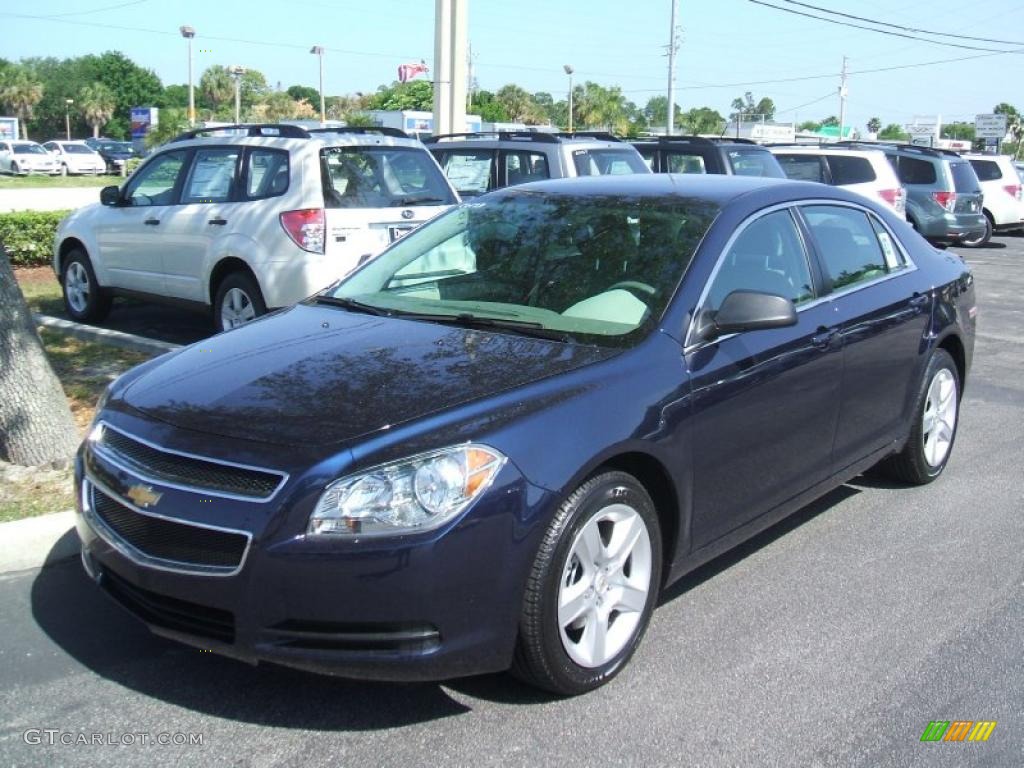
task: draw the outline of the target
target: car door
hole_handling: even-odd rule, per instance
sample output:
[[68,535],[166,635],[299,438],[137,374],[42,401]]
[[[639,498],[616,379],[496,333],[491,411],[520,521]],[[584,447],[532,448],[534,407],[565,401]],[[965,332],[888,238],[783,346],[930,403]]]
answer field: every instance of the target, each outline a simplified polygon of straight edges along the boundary
[[106,276],[104,283],[110,287],[161,295],[166,292],[163,271],[163,251],[167,247],[162,226],[168,212],[177,202],[180,183],[190,150],[182,149],[159,153],[136,171],[123,188],[119,205],[104,207],[98,211],[94,229],[100,257]]
[[546,180],[551,177],[547,156],[541,152],[525,150],[501,150],[499,154],[499,175],[498,186],[513,186],[529,182]]
[[783,207],[757,215],[742,226],[724,252],[704,289],[695,318],[716,311],[725,297],[734,290],[751,290],[785,296],[796,303],[798,323],[791,327],[751,331],[721,337],[710,343],[686,346],[686,358],[691,380],[693,404],[693,512],[691,534],[694,550],[708,544],[825,479],[830,474],[832,445],[838,413],[842,368],[842,355],[831,304],[819,298],[820,283],[797,221],[789,207]]
[[239,191],[238,182],[241,146],[228,147],[204,147],[196,149],[184,173],[178,204],[167,210],[160,224],[163,246],[161,250],[165,289],[168,296],[196,302],[206,302],[208,298],[206,278],[210,270],[209,260],[215,242],[238,227]]
[[931,300],[925,285],[919,285],[920,276],[887,227],[874,215],[855,205],[834,203],[826,205],[807,205],[800,208],[819,260],[835,311],[844,353],[844,376],[834,452],[837,470],[855,462],[905,434],[907,409],[919,376],[922,343],[930,321]]

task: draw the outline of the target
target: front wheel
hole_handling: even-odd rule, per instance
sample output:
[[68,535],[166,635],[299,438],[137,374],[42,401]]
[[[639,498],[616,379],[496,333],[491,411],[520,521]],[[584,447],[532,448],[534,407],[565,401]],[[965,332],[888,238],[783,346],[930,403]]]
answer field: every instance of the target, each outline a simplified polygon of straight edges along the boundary
[[625,666],[640,643],[657,600],[661,577],[661,536],[656,511],[648,493],[633,476],[613,470],[599,475],[580,486],[559,508],[544,537],[529,575],[520,623],[518,643],[512,672],[527,682],[561,695],[575,695],[597,688],[612,679]]
[[229,330],[245,324],[266,313],[267,309],[259,286],[253,278],[244,272],[235,272],[228,275],[219,285],[214,304],[214,323],[218,332]]
[[77,248],[70,251],[64,264],[61,279],[61,283],[66,311],[71,318],[80,322],[96,322],[102,320],[108,314],[111,307],[111,298],[99,285],[88,256],[83,250]]
[[936,349],[932,355],[919,388],[914,419],[908,440],[902,451],[884,461],[881,467],[898,480],[916,485],[929,484],[942,473],[950,457],[957,432],[961,384],[957,367],[951,356],[944,349]]

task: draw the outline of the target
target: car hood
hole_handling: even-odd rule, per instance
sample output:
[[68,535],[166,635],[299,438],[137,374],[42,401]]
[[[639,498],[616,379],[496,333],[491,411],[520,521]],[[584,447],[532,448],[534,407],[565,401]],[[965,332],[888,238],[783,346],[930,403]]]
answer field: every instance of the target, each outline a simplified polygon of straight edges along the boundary
[[506,334],[348,312],[337,308],[299,305],[279,314],[192,345],[146,370],[120,393],[119,399],[130,407],[156,419],[184,429],[261,442],[308,447],[344,443],[464,403],[611,357],[616,351]]

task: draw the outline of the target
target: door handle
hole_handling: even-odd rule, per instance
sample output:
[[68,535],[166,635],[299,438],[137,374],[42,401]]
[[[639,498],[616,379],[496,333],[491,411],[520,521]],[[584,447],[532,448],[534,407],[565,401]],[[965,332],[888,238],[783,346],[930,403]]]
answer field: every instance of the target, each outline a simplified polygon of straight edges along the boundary
[[917,308],[921,308],[927,305],[929,301],[929,296],[926,294],[919,294],[912,297],[909,301],[909,306]]
[[228,223],[226,219],[220,218],[209,219],[208,224],[213,225],[222,226]]
[[143,222],[147,225],[155,226],[160,224],[160,220],[151,218],[146,220]]
[[821,349],[827,349],[832,346],[834,340],[838,334],[838,329],[834,328],[830,329],[823,327],[819,327],[818,333],[811,338],[811,342],[814,347]]

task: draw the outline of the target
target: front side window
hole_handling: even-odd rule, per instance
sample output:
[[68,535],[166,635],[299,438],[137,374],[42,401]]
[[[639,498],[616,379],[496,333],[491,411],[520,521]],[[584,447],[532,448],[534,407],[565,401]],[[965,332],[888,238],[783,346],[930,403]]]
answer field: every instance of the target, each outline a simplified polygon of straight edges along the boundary
[[828,183],[824,170],[821,158],[819,156],[800,154],[780,154],[775,156],[788,179]]
[[169,205],[175,202],[175,188],[187,157],[187,150],[165,152],[155,157],[133,175],[125,189],[124,198],[129,205],[138,206]]
[[[807,206],[802,209],[812,236],[816,243],[834,291],[884,276],[889,270],[888,264],[894,257],[893,252],[887,257],[883,250],[885,246],[865,212],[854,208],[821,205],[817,206]],[[894,252],[893,244],[889,239],[888,248]]]
[[491,150],[454,150],[445,153],[440,160],[444,173],[461,196],[476,196],[486,193],[491,187],[495,152]]
[[578,176],[603,175],[621,175],[637,173],[647,173],[649,169],[644,161],[635,150],[607,149],[581,149],[573,152],[574,165]]
[[550,173],[546,156],[542,153],[526,151],[508,151],[503,153],[503,162],[505,170],[507,185],[511,186],[550,178]]
[[403,147],[383,147],[330,147],[322,150],[324,170],[325,204],[331,208],[373,208],[452,204],[456,201],[440,169],[426,150]]
[[755,176],[759,177],[784,178],[785,176],[774,157],[771,153],[765,150],[731,150],[727,152],[729,162],[735,175]]
[[289,154],[287,151],[262,148],[253,148],[248,151],[245,164],[246,192],[247,199],[261,199],[283,195],[289,188],[290,174]]
[[239,152],[239,148],[212,148],[197,150],[195,154],[182,196],[182,203],[219,203],[229,201],[232,196]]
[[486,323],[590,343],[625,347],[661,316],[703,236],[719,209],[703,200],[557,196],[542,197],[524,194],[464,205],[412,232],[330,292],[332,297],[357,301],[400,316],[406,313],[460,324]]
[[813,298],[814,292],[805,246],[789,210],[779,210],[759,217],[742,230],[723,257],[717,272],[707,293],[706,308],[716,310],[730,293],[737,290],[754,291],[781,296],[789,299],[798,305]]
[[706,174],[707,172],[704,158],[696,154],[689,154],[676,151],[666,153],[666,158],[667,172],[672,173],[695,174]]

